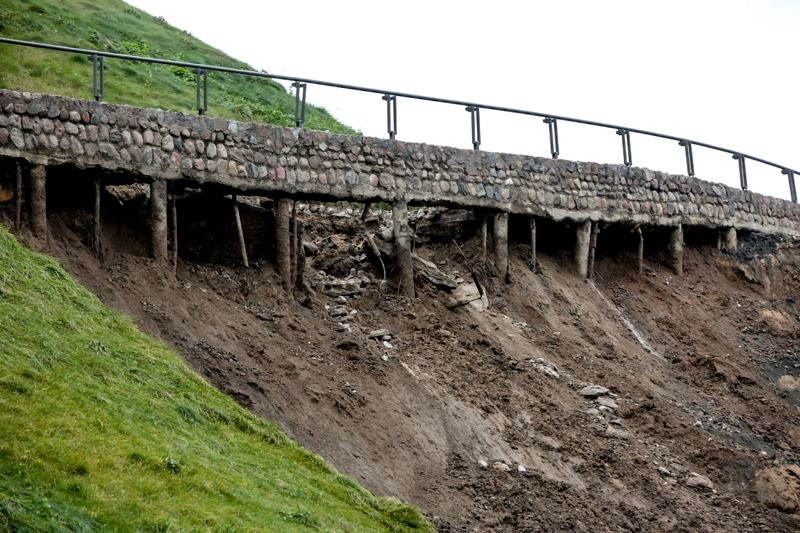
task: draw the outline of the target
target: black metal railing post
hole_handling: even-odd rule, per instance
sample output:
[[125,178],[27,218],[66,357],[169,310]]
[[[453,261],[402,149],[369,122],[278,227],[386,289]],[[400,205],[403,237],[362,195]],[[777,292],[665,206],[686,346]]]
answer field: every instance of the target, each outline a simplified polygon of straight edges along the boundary
[[630,140],[630,131],[626,129],[617,129],[616,134],[621,136],[622,142],[623,159],[624,165],[630,167],[632,164],[632,154]]
[[306,94],[307,84],[296,81],[291,84],[295,91],[295,125],[299,128],[303,127],[305,119],[306,99]]
[[694,162],[693,157],[692,143],[686,140],[682,140],[678,142],[680,146],[684,147],[686,161],[687,173],[688,176],[693,177],[695,176]]
[[745,159],[745,155],[738,153],[733,154],[733,159],[736,159],[738,162],[739,173],[740,179],[740,186],[743,191],[747,191],[748,187],[746,170]]
[[481,142],[480,111],[479,106],[470,105],[465,108],[471,114],[471,130],[472,142],[474,150],[479,150]]
[[389,139],[393,140],[396,138],[397,130],[397,100],[395,95],[385,94],[382,98],[387,104],[387,132],[389,136]]
[[553,159],[558,159],[560,151],[559,146],[558,130],[557,123],[557,119],[551,117],[547,117],[542,121],[547,124],[548,124],[549,134],[550,149],[551,155]]
[[95,101],[102,101],[104,94],[104,57],[93,53],[90,57],[92,61],[93,70],[92,93]]
[[794,176],[794,172],[790,169],[782,169],[782,174],[787,175],[789,185],[791,201],[797,204],[797,198],[796,185]]
[[[208,74],[206,69],[196,69],[195,73],[196,75],[196,107],[199,115],[206,115],[208,104],[208,99],[207,95],[208,91]],[[202,91],[202,98],[201,95],[201,89]]]

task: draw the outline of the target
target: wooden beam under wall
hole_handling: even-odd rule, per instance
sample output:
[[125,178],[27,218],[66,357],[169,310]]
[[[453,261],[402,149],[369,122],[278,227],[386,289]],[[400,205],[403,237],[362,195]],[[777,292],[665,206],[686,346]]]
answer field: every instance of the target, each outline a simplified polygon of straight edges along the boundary
[[591,228],[590,240],[589,245],[589,252],[587,270],[587,279],[590,280],[594,278],[594,270],[597,242],[599,231],[599,226],[598,222],[593,222]]
[[236,195],[232,195],[235,224],[239,242],[241,255],[245,268],[249,268],[249,262],[245,238],[243,232],[239,207]]
[[291,252],[289,220],[290,216],[289,199],[285,198],[278,198],[274,201],[275,217],[276,262],[282,285],[287,293],[292,294],[292,270],[290,262],[290,258]]
[[636,232],[638,236],[637,259],[637,264],[639,274],[643,273],[644,267],[644,239],[642,229],[638,224],[635,228],[635,232]]
[[481,246],[482,260],[485,264],[487,253],[488,227],[488,217],[485,213],[482,217],[481,232]]
[[42,165],[36,165],[31,169],[30,178],[30,187],[31,227],[34,237],[46,246],[48,238],[48,232],[46,203],[46,167]]
[[102,262],[103,258],[102,237],[101,214],[101,200],[102,186],[100,178],[96,178],[94,181],[94,202],[93,225],[93,245],[96,256]]
[[575,266],[577,274],[583,279],[588,278],[588,265],[590,242],[592,224],[590,220],[577,224],[574,257]]
[[508,228],[509,214],[504,212],[495,214],[493,224],[494,260],[499,276],[506,282],[510,281],[509,274],[508,247]]
[[297,263],[297,201],[292,201],[291,213],[289,222],[290,240],[290,257],[291,279],[291,283],[293,286],[297,278],[297,273],[296,269]]
[[296,223],[296,238],[298,245],[296,255],[296,274],[295,285],[300,291],[304,291],[308,288],[305,283],[305,253],[302,245],[304,233],[303,223],[299,219]]
[[168,257],[168,239],[167,216],[167,185],[165,181],[153,181],[150,186],[150,218],[151,234],[152,256],[157,261],[166,261]]
[[395,255],[400,273],[400,285],[404,296],[409,299],[415,298],[414,274],[410,240],[410,230],[407,218],[407,203],[403,200],[396,200],[393,204],[392,214]]
[[676,275],[680,276],[683,274],[684,266],[684,249],[682,224],[678,223],[677,227],[672,230],[670,236],[669,249],[672,269]]
[[174,194],[171,199],[171,209],[172,231],[172,255],[173,273],[177,274],[179,244],[178,235],[177,200]]
[[18,233],[21,229],[22,195],[23,186],[22,175],[22,166],[19,160],[16,164],[16,176],[15,199],[16,208],[15,217],[15,228]]
[[531,252],[529,268],[530,268],[532,272],[536,273],[537,255],[537,247],[536,218],[531,216],[530,223],[530,230]]

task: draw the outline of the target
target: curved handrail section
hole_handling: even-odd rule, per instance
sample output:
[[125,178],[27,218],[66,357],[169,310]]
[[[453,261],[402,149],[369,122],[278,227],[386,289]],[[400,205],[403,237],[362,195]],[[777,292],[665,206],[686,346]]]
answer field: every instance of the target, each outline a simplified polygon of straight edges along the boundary
[[105,95],[104,84],[105,58],[187,68],[194,70],[196,77],[196,107],[200,115],[205,114],[208,107],[208,72],[215,72],[253,77],[291,81],[295,97],[294,121],[297,127],[303,127],[305,119],[306,91],[309,85],[321,86],[381,95],[386,104],[387,132],[390,139],[395,139],[397,132],[397,98],[403,98],[464,107],[470,114],[471,135],[474,149],[479,150],[481,142],[480,110],[488,110],[542,118],[548,126],[551,156],[557,160],[560,150],[558,131],[558,122],[565,122],[614,130],[621,138],[624,165],[632,166],[631,133],[673,141],[683,148],[688,176],[695,176],[693,147],[700,147],[731,155],[738,163],[741,190],[748,190],[746,161],[753,161],[779,169],[783,175],[787,176],[791,201],[797,202],[795,176],[800,170],[739,151],[682,137],[614,124],[536,111],[382,89],[293,76],[214,65],[140,56],[0,37],[0,43],[84,55],[92,61],[93,68],[92,91],[94,99],[101,102]]

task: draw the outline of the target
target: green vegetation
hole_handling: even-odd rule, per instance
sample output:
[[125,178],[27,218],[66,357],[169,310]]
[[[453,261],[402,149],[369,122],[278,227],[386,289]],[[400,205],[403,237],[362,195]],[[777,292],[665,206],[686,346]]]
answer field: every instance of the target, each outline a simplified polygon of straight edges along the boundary
[[402,531],[431,529],[417,511],[391,499],[376,498],[353,481],[336,473],[317,457],[298,447],[269,423],[253,415],[198,377],[172,351],[138,331],[126,318],[109,309],[70,279],[55,261],[21,247],[7,231],[0,227],[0,531],[232,531],[239,530]]
[[[77,47],[247,69],[252,68],[235,60],[188,34],[119,0],[3,0],[0,4],[0,35],[11,38],[47,42]],[[0,87],[21,90],[57,94],[87,99],[91,98],[92,66],[87,57],[0,44]],[[108,59],[105,72],[105,99],[111,102],[189,112],[195,112],[195,74],[186,68],[151,65]],[[209,72],[209,115],[293,127],[294,100],[281,85],[266,79]],[[344,133],[355,133],[351,129],[339,123],[323,108],[307,106],[305,124],[308,128]]]

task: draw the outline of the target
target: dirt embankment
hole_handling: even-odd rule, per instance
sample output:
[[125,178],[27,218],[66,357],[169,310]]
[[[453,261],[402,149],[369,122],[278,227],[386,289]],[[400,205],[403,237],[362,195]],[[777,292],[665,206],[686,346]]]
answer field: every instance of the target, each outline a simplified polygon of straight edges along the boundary
[[269,231],[254,221],[260,213],[245,216],[245,228],[254,248],[262,244],[267,253],[252,252],[253,268],[237,266],[236,240],[230,225],[183,223],[181,260],[176,276],[146,260],[140,227],[110,219],[105,229],[107,259],[101,266],[87,248],[88,219],[73,210],[52,212],[50,253],[103,300],[131,316],[139,326],[177,348],[198,372],[252,410],[279,423],[290,435],[378,493],[394,495],[422,507],[442,531],[630,530],[663,531],[790,531],[799,528],[797,456],[800,451],[800,250],[795,244],[742,238],[742,251],[728,255],[703,242],[688,247],[685,276],[676,279],[652,252],[641,275],[619,241],[599,239],[596,282],[589,284],[571,273],[568,246],[545,242],[536,274],[527,265],[529,250],[523,240],[511,243],[511,285],[483,274],[477,224],[454,217],[441,225],[419,220],[419,235],[431,237],[416,252],[447,274],[470,281],[469,269],[477,269],[487,288],[489,309],[471,304],[454,308],[447,292],[421,282],[415,302],[402,302],[363,246],[364,226],[380,235],[382,217],[362,223],[358,214],[303,213],[307,245],[306,277],[316,292],[301,305],[286,297],[268,259]]

